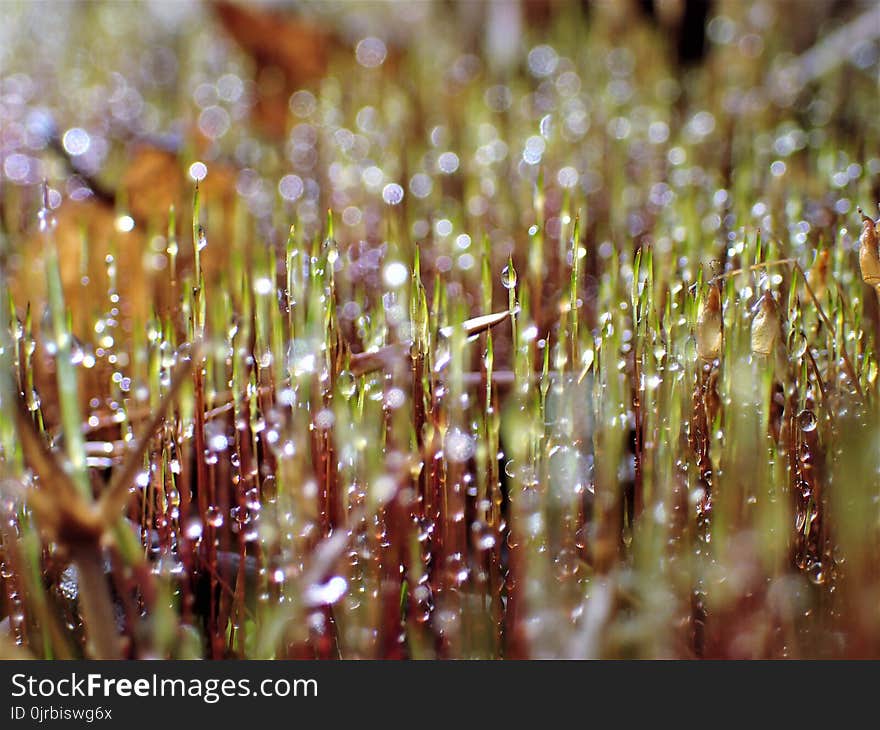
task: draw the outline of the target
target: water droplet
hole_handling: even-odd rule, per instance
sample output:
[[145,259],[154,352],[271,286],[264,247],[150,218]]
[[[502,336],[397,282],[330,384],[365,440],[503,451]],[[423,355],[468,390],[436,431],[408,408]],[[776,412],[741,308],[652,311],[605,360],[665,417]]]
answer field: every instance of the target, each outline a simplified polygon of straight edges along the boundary
[[311,606],[327,605],[331,605],[337,602],[345,593],[348,587],[347,581],[342,576],[334,576],[326,582],[321,584],[314,584],[309,586],[306,591],[306,603]]
[[382,192],[382,197],[385,203],[389,205],[398,205],[403,200],[404,194],[403,188],[398,183],[390,183],[385,185]]
[[395,288],[402,286],[407,280],[409,276],[408,268],[401,262],[392,261],[386,264],[383,273],[384,282],[390,287]]
[[36,412],[40,408],[41,404],[41,400],[39,395],[36,390],[32,389],[27,399],[27,407],[30,412]]
[[267,277],[260,277],[255,280],[254,285],[254,290],[257,295],[264,296],[271,294],[275,288],[271,279]]
[[660,375],[655,374],[645,379],[645,385],[648,390],[654,390],[658,388],[662,381]]
[[278,185],[278,191],[282,198],[288,201],[294,201],[301,197],[305,190],[305,185],[302,179],[298,175],[290,174],[282,177]]
[[49,208],[40,208],[40,212],[36,214],[39,222],[40,233],[46,233],[58,227],[58,221]]
[[801,429],[806,432],[810,432],[815,430],[817,426],[817,419],[814,413],[808,409],[804,409],[797,415],[798,424]]
[[84,357],[84,352],[81,343],[75,336],[71,336],[70,349],[70,360],[71,364],[76,365],[82,364]]
[[224,516],[218,507],[214,506],[209,506],[206,511],[206,523],[214,527],[218,528],[222,526],[224,522]]
[[215,452],[220,452],[225,451],[228,447],[228,439],[225,431],[225,427],[223,423],[219,421],[210,422],[205,425],[205,435],[207,443],[209,449]]
[[454,152],[448,151],[440,155],[437,162],[439,170],[446,174],[453,174],[458,168],[460,163],[458,155],[457,156]]
[[315,426],[320,430],[327,430],[331,428],[335,421],[335,416],[332,410],[325,408],[317,412],[314,419]]
[[198,161],[191,164],[188,171],[190,178],[194,181],[201,181],[207,176],[207,166],[202,162]]
[[406,400],[406,394],[401,388],[392,388],[385,394],[385,405],[390,410],[395,410],[403,406]]
[[387,49],[385,44],[381,39],[374,37],[368,37],[363,39],[357,44],[356,51],[356,56],[358,63],[367,68],[374,68],[380,66],[385,61],[387,54]]
[[374,480],[371,486],[371,490],[372,496],[376,503],[380,504],[384,504],[390,501],[393,497],[397,489],[397,485],[394,479],[390,476],[386,474],[378,477]]
[[338,245],[335,239],[329,238],[323,242],[323,246],[326,252],[326,256],[327,262],[332,268],[338,259],[339,255]]
[[476,446],[473,437],[458,428],[452,428],[447,432],[445,441],[444,450],[445,455],[448,461],[453,462],[463,462],[472,457],[475,452]]
[[88,150],[91,143],[91,139],[88,133],[83,129],[78,127],[74,127],[65,132],[62,139],[62,143],[65,151],[72,156],[79,156],[85,154]]
[[135,220],[129,215],[120,215],[115,222],[115,227],[118,232],[126,233],[132,231],[135,226]]
[[800,358],[805,354],[807,349],[807,339],[805,335],[802,331],[796,331],[791,334],[790,351],[793,358]]
[[349,398],[353,397],[356,391],[357,382],[355,377],[349,370],[342,370],[337,376],[337,385],[340,395],[345,398]]
[[798,450],[798,456],[801,462],[806,465],[812,463],[813,459],[812,453],[807,443],[802,443]]
[[502,271],[501,278],[502,285],[507,289],[512,289],[516,287],[517,283],[517,275],[515,269],[510,266],[505,266]]
[[203,526],[200,520],[194,517],[186,526],[185,531],[186,537],[190,540],[195,541],[201,538],[203,530]]
[[482,551],[492,549],[496,544],[496,537],[492,528],[484,522],[479,521],[472,524],[471,529],[473,533],[475,545],[477,549]]

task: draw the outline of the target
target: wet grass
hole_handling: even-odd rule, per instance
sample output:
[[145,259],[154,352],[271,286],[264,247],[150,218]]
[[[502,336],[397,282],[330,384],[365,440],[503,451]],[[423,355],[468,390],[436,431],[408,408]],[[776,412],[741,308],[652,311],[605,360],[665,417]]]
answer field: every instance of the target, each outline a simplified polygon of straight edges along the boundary
[[[189,67],[144,91],[141,101],[190,130],[170,160],[129,185],[140,158],[94,122],[71,115],[61,98],[51,110],[109,146],[94,175],[113,182],[113,203],[69,195],[70,136],[58,152],[38,147],[23,178],[8,149],[2,191],[0,434],[2,485],[2,612],[16,648],[40,657],[461,658],[588,657],[875,657],[880,655],[880,426],[877,226],[865,210],[880,198],[876,53],[842,60],[822,77],[799,82],[791,70],[784,6],[720,3],[706,59],[696,68],[678,68],[660,32],[637,18],[599,9],[586,21],[573,3],[545,27],[529,28],[515,60],[462,49],[454,18],[423,9],[406,23],[411,42],[393,74],[371,66],[376,49],[333,53],[326,76],[290,99],[284,138],[273,140],[258,124],[252,61],[209,33],[210,18],[196,14],[176,32],[194,48]],[[6,117],[23,128],[10,98],[47,80],[5,58]],[[106,110],[121,120],[138,85],[130,81]],[[77,88],[101,84],[101,71],[83,62]],[[156,33],[114,22],[148,50]]]

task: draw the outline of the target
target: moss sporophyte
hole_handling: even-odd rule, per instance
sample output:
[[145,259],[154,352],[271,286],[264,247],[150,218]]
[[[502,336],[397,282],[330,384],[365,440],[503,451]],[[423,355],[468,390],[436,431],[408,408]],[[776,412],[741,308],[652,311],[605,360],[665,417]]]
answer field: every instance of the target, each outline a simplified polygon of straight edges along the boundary
[[670,3],[648,15],[638,3],[472,3],[268,8],[235,3],[58,5],[49,18],[33,3],[7,3],[0,48],[0,656],[112,658],[852,658],[880,656],[877,551],[880,540],[880,385],[880,222],[864,212],[880,198],[876,9],[835,5],[807,29],[790,2]]

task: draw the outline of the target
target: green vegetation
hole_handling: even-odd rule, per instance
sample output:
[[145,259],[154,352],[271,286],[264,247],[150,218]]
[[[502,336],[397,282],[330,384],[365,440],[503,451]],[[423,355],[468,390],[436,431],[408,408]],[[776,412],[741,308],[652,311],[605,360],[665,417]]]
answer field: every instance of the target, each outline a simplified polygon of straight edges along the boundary
[[237,19],[236,44],[220,30],[225,6],[102,4],[66,7],[44,19],[37,4],[9,4],[0,42],[0,303],[0,497],[0,652],[44,657],[449,658],[600,657],[838,658],[880,656],[880,268],[874,207],[880,198],[877,10],[868,4],[838,18],[816,3],[814,29],[790,34],[798,4],[717,2],[708,22],[706,57],[686,67],[675,60],[675,16],[652,23],[634,5],[561,3],[516,25],[517,4],[306,6],[309,27],[272,21],[281,40],[321,32],[327,58],[306,78],[316,58],[248,54],[247,30],[260,19]]

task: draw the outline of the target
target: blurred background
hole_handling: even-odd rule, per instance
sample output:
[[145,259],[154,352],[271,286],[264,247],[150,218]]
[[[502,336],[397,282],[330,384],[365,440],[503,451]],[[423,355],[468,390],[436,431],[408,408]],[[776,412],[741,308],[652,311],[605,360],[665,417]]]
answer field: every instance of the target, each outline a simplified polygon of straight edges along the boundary
[[[753,142],[794,156],[831,123],[845,131],[854,124],[847,86],[877,82],[878,3],[834,0],[617,0],[508,0],[496,2],[149,2],[3,2],[0,41],[0,153],[4,185],[32,185],[46,177],[58,182],[59,193],[75,197],[84,180],[97,194],[125,193],[138,218],[155,207],[164,215],[163,200],[145,200],[149,165],[127,170],[137,150],[148,145],[177,155],[181,162],[222,163],[236,176],[235,187],[253,212],[267,214],[279,192],[303,222],[317,222],[324,207],[361,209],[371,193],[393,179],[420,201],[436,202],[435,187],[466,205],[455,177],[460,166],[480,166],[534,178],[540,159],[566,158],[566,184],[589,195],[601,189],[601,140],[608,137],[663,147],[684,126],[689,136],[713,148],[733,124],[748,124],[768,115],[791,122],[788,135]],[[806,92],[810,83],[836,72],[841,85],[816,97]],[[467,115],[469,122],[486,119],[479,139],[463,139],[458,120]],[[370,214],[348,214],[345,226],[371,233]],[[395,142],[401,133],[412,139],[405,160]],[[330,145],[343,153],[344,170],[334,166]]]
[[[214,241],[228,240],[232,200],[258,218],[265,241],[284,236],[292,219],[307,238],[322,229],[328,208],[337,213],[340,244],[378,245],[386,237],[385,210],[398,203],[398,236],[431,243],[425,266],[465,278],[476,269],[469,242],[478,231],[492,237],[493,263],[502,264],[537,220],[532,191],[541,172],[543,217],[549,239],[559,233],[562,196],[575,194],[590,208],[585,240],[596,245],[621,235],[639,245],[683,188],[733,192],[733,186],[763,188],[770,171],[812,172],[800,181],[817,204],[789,222],[773,200],[751,200],[748,221],[805,244],[804,221],[814,242],[854,206],[847,196],[822,199],[823,191],[843,189],[865,175],[876,200],[880,165],[870,131],[854,136],[859,159],[829,156],[817,178],[814,152],[868,123],[877,130],[878,3],[825,0],[677,0],[440,2],[3,2],[0,29],[0,160],[3,212],[9,230],[24,236],[33,227],[38,181],[49,179],[52,207],[69,198],[59,222],[71,285],[82,263],[76,230],[86,227],[93,242],[120,236],[126,269],[163,267],[164,242],[146,235],[165,227],[169,208],[188,207],[194,180],[201,180]],[[721,193],[695,205],[708,239],[704,263],[720,257],[733,222]],[[8,262],[17,272],[37,271],[40,265],[17,247]],[[150,285],[134,276],[135,292]],[[372,274],[367,257],[360,274]]]

